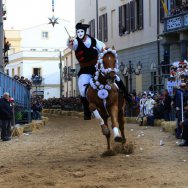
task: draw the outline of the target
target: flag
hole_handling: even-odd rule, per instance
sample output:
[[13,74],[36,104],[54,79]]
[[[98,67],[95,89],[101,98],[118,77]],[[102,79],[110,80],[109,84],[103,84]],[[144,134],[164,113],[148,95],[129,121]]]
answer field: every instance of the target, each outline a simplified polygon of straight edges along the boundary
[[168,9],[166,3],[165,4],[164,0],[161,0],[161,2],[163,6],[163,8],[166,14],[168,14]]

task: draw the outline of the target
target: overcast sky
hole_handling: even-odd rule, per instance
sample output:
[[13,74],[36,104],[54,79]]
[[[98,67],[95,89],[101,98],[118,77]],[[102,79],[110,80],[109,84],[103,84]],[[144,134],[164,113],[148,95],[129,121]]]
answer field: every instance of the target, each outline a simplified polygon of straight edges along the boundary
[[[52,0],[6,0],[7,14],[7,20],[4,21],[4,29],[12,29],[10,28],[17,29],[22,29],[41,24],[47,23],[49,22],[48,18],[53,16],[52,15]],[[62,19],[68,20],[73,23],[74,23],[75,15],[74,0],[54,0],[55,7],[55,11],[54,13],[55,17],[58,17]]]

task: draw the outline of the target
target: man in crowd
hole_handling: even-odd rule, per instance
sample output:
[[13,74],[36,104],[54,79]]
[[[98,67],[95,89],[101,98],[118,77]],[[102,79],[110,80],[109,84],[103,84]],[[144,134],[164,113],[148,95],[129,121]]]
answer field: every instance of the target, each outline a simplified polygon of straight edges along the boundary
[[181,146],[188,146],[188,106],[185,106],[184,109],[184,119],[186,119],[182,122],[180,122],[180,126],[178,126],[182,129],[182,133],[181,136],[182,142],[178,145]]
[[33,119],[36,120],[41,120],[41,116],[42,106],[41,102],[38,100],[37,100],[33,103],[32,107],[33,113]]
[[150,126],[154,126],[154,119],[153,110],[155,102],[152,98],[150,93],[149,95],[148,93],[147,99],[145,103],[146,111],[147,121],[147,125]]
[[3,141],[7,141],[11,140],[11,121],[13,117],[13,115],[12,106],[9,100],[9,93],[5,92],[3,96],[4,97],[0,99],[0,119],[2,122],[1,138]]
[[147,93],[143,93],[142,95],[142,99],[141,97],[139,105],[140,107],[140,111],[139,116],[138,116],[141,120],[139,125],[142,126],[143,124],[143,119],[145,115],[145,104],[147,99],[146,94]]
[[[185,83],[181,83],[180,88],[179,90],[178,88],[174,96],[174,106],[176,110],[176,116],[178,121],[176,131],[176,138],[181,138],[182,130],[180,126],[180,122],[182,122],[182,107],[183,109],[186,105],[186,104],[188,97],[188,92],[186,88],[186,84]],[[183,105],[181,101],[183,100]]]
[[171,102],[172,102],[171,98],[168,92],[168,90],[164,90],[163,93],[163,102],[162,100],[164,111],[164,117],[165,121],[170,121],[171,106]]

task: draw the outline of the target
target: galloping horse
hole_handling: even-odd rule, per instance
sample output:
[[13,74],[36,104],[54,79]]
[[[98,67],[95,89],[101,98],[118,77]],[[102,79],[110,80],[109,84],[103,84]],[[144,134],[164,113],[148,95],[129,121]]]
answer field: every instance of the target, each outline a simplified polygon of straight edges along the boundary
[[[90,85],[87,91],[87,99],[88,97],[90,111],[94,114],[95,118],[98,119],[102,129],[102,133],[106,136],[107,142],[107,149],[110,150],[110,137],[111,133],[108,127],[108,118],[111,117],[112,127],[115,142],[122,142],[123,145],[126,141],[124,133],[124,118],[125,100],[123,94],[115,83],[116,80],[119,81],[119,77],[117,76],[118,68],[118,63],[116,51],[111,49],[107,49],[100,53],[99,56],[98,61],[96,65],[96,69],[95,76],[90,81]],[[119,131],[120,128],[120,133]]]

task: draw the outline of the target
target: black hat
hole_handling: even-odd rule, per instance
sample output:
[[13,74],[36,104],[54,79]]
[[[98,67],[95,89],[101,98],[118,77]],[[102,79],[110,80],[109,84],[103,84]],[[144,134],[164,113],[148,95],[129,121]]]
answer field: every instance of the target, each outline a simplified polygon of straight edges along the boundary
[[86,33],[87,28],[89,28],[89,25],[87,24],[77,23],[76,26],[76,30],[81,29],[83,29]]

